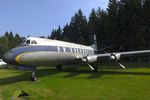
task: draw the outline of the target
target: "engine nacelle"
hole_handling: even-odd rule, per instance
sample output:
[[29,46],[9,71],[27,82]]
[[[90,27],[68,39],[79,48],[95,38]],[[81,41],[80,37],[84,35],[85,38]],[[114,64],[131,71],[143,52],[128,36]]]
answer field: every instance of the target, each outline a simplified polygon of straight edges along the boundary
[[110,55],[110,59],[114,61],[118,61],[120,59],[121,55],[118,53],[114,54],[114,53]]
[[89,56],[86,58],[88,63],[93,63],[97,61],[97,56]]

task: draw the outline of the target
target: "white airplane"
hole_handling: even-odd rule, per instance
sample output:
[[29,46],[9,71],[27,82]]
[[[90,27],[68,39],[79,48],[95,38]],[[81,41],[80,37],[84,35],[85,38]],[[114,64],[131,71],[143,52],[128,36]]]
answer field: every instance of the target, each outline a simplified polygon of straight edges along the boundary
[[[62,41],[47,39],[31,37],[27,38],[21,45],[12,49],[3,55],[3,59],[6,63],[16,65],[22,66],[22,69],[29,68],[29,69],[35,67],[33,66],[48,65],[56,65],[57,67],[55,68],[60,69],[61,69],[62,65],[78,63],[82,62],[83,63],[87,64],[91,69],[92,70],[97,71],[97,67],[94,67],[90,64],[96,62],[98,58],[104,58],[109,59],[115,61],[123,68],[125,68],[125,66],[124,66],[120,63],[118,61],[121,57],[126,56],[137,54],[146,53],[150,53],[150,50],[135,51],[127,52],[108,53],[103,50],[105,49],[100,49],[105,52],[103,53],[105,54],[96,54],[95,51],[97,49],[96,44],[96,38],[94,35],[94,43],[92,46],[88,46],[72,43]],[[37,80],[37,78],[34,70],[32,71],[31,80],[33,81]]]
[[0,61],[0,66],[4,66],[8,64],[6,63],[5,63],[1,58]]

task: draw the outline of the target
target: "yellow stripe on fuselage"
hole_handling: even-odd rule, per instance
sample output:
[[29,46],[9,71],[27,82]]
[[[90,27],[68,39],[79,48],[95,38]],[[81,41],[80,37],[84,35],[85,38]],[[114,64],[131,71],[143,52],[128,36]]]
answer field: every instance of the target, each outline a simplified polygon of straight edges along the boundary
[[31,52],[25,52],[27,53],[18,54],[20,55],[16,56],[15,61],[20,64],[24,64],[21,62],[21,57],[25,55],[26,54],[33,53]]
[[21,54],[17,56],[16,56],[15,60],[18,64],[22,64],[20,60],[21,56],[25,55],[23,54],[25,53]]

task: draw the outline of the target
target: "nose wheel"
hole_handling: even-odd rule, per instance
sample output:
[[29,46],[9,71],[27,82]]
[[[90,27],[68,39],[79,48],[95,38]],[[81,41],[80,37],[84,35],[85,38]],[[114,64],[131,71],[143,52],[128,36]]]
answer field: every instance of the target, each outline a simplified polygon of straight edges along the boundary
[[32,72],[31,79],[31,81],[36,81],[37,80],[37,76],[35,72]]

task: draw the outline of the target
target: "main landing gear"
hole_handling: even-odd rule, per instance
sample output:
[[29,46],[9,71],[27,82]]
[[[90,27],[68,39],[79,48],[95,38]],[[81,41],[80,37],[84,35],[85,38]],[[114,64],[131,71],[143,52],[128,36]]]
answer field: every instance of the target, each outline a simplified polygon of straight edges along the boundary
[[31,81],[36,81],[37,80],[37,76],[35,72],[32,72],[31,79]]
[[62,65],[57,65],[56,68],[57,70],[62,71]]
[[98,67],[96,66],[92,67],[95,69],[92,71],[97,72],[98,72]]

